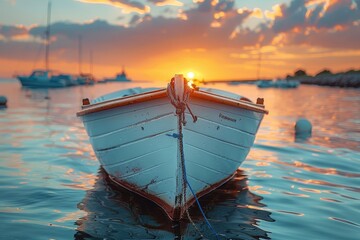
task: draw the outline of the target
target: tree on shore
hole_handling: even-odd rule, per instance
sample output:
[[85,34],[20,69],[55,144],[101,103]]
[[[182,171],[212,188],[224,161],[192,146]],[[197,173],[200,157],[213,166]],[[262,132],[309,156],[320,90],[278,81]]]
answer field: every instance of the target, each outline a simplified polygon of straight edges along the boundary
[[333,73],[329,70],[327,69],[325,69],[321,71],[314,76],[328,75]]
[[286,79],[292,79],[294,77],[289,74],[287,74],[286,77]]
[[345,73],[347,74],[360,73],[360,70],[351,69],[346,72]]
[[302,69],[297,69],[299,70],[295,71],[294,76],[296,77],[300,77],[307,76],[307,75],[306,71]]

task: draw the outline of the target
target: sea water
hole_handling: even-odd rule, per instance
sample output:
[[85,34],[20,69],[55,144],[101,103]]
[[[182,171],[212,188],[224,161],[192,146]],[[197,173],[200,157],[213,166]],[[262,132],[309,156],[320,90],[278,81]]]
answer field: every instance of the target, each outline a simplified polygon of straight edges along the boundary
[[[247,97],[254,101],[259,97],[265,98],[265,107],[271,112],[264,117],[252,149],[232,180],[220,188],[200,199],[207,218],[220,239],[360,239],[360,89],[348,89],[302,85],[296,89],[259,89],[254,85],[228,85],[223,83],[205,86],[231,91]],[[0,239],[216,239],[196,206],[190,208],[191,221],[171,222],[155,204],[113,184],[101,168],[95,156],[81,121],[75,115],[80,108],[82,98],[94,98],[114,90],[140,86],[147,87],[162,87],[161,83],[142,82],[122,83],[110,83],[59,89],[25,89],[15,79],[1,79],[0,84],[0,94],[8,98],[7,108],[0,108]],[[294,125],[299,118],[305,118],[310,121],[313,127],[311,136],[299,138],[294,133]]]

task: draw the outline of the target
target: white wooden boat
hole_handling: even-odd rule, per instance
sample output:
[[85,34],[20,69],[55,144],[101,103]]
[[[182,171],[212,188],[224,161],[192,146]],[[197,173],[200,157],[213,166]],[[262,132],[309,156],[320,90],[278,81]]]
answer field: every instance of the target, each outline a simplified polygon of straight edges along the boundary
[[178,220],[182,218],[187,208],[193,204],[196,199],[212,191],[232,178],[236,170],[245,159],[253,143],[263,117],[267,112],[264,107],[262,98],[256,104],[252,103],[247,99],[224,91],[213,89],[194,89],[188,86],[182,75],[176,75],[166,89],[145,89],[137,88],[106,95],[91,102],[87,99],[83,99],[83,108],[77,114],[82,120],[89,136],[93,148],[99,161],[112,180],[122,186],[158,204],[172,220]]

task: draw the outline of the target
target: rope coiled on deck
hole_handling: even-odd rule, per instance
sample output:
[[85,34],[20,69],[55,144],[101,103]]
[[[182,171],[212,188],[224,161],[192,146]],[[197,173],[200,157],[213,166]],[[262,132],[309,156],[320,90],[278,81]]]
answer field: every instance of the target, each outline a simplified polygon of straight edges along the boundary
[[168,85],[167,90],[167,94],[169,97],[172,104],[176,109],[176,114],[180,116],[181,117],[181,121],[183,125],[186,125],[185,114],[185,110],[188,109],[190,114],[191,114],[194,124],[197,120],[197,117],[193,114],[187,102],[188,102],[191,92],[195,89],[190,88],[186,83],[186,79],[184,79],[185,83],[184,84],[185,88],[183,93],[181,97],[176,94],[174,83],[175,79],[173,77]]

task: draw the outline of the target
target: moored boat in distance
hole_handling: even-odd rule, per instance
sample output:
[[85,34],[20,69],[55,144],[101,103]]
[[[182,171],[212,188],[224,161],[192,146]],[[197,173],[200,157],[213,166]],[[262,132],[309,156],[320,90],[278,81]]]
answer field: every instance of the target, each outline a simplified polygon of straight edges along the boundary
[[82,109],[77,114],[83,122],[96,155],[102,166],[113,181],[121,186],[134,192],[154,202],[162,208],[171,220],[178,220],[183,218],[188,208],[200,197],[212,191],[231,179],[240,165],[245,159],[254,142],[256,134],[264,115],[268,113],[263,104],[263,99],[258,99],[257,103],[253,103],[246,98],[235,94],[215,89],[199,89],[194,86],[190,87],[182,75],[176,75],[165,89],[143,89],[139,88],[124,90],[109,94],[93,100],[84,99]]
[[256,85],[258,86],[256,87],[263,88],[269,88],[274,87],[273,81],[267,80],[260,80],[258,81],[257,81]]
[[19,75],[17,77],[23,87],[45,88],[60,88],[70,86],[73,81],[71,77],[71,76],[63,74],[54,74],[54,72],[47,70],[34,70],[29,76]]
[[133,81],[129,78],[128,78],[124,68],[124,66],[122,70],[120,73],[116,74],[116,77],[114,78],[106,78],[102,81],[105,82],[129,82]]
[[82,73],[77,77],[77,81],[79,85],[94,85],[96,82],[95,77],[90,73]]
[[260,88],[297,88],[300,84],[300,82],[296,80],[290,80],[286,79],[284,80],[271,80],[273,81],[265,80],[261,80],[257,82],[257,86]]

